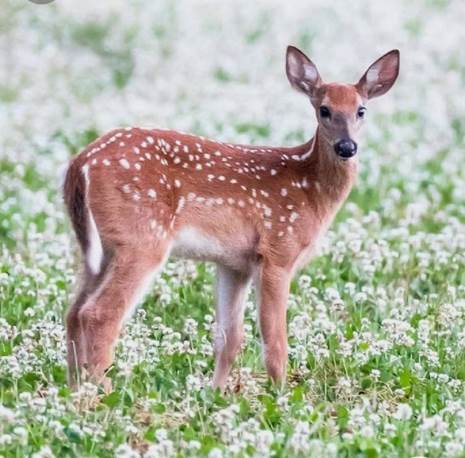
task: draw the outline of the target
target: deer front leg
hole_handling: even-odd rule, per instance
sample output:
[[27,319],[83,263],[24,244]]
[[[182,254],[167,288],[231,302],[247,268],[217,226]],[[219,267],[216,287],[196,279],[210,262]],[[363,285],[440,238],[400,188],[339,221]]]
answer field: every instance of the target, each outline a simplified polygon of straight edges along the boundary
[[236,355],[240,348],[243,338],[243,321],[244,307],[251,278],[249,274],[235,271],[227,267],[219,265],[217,269],[217,293],[216,316],[215,349],[215,370],[213,378],[213,388],[219,388],[222,392],[225,387],[227,378]]
[[268,374],[274,383],[282,383],[285,379],[288,352],[287,347],[287,334],[286,317],[287,301],[289,293],[290,277],[290,272],[280,267],[264,263],[261,270],[258,287],[260,292],[259,316],[259,320],[262,339],[264,360]]

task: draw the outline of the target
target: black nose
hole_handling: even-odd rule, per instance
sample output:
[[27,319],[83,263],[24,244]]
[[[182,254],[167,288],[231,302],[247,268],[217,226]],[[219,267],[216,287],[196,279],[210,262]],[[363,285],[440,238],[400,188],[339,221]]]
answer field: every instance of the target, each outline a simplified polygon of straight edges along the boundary
[[347,159],[352,157],[356,154],[357,150],[357,144],[353,141],[349,139],[343,139],[339,141],[334,145],[335,152],[342,158]]

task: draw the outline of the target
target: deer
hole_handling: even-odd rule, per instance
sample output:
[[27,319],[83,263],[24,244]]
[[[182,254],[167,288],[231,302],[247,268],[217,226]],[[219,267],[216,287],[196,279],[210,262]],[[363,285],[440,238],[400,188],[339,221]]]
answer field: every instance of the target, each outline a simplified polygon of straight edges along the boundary
[[224,392],[233,363],[243,341],[244,308],[251,283],[255,286],[258,305],[257,311],[264,361],[268,376],[275,385],[284,385],[287,372],[288,350],[286,317],[290,283],[296,271],[306,265],[316,252],[319,242],[354,185],[358,167],[358,137],[365,120],[368,100],[385,94],[393,85],[399,73],[400,55],[398,50],[393,50],[374,61],[356,84],[324,83],[315,65],[303,52],[291,45],[287,49],[285,71],[292,87],[307,96],[316,114],[317,126],[313,137],[302,145],[290,147],[261,146],[226,143],[173,130],[129,127],[114,129],[94,141],[70,161],[64,183],[64,200],[83,258],[82,278],[80,288],[66,316],[68,374],[71,385],[76,388],[82,374],[111,391],[111,383],[107,373],[113,362],[115,345],[124,324],[170,256],[216,263],[215,364],[212,386]]

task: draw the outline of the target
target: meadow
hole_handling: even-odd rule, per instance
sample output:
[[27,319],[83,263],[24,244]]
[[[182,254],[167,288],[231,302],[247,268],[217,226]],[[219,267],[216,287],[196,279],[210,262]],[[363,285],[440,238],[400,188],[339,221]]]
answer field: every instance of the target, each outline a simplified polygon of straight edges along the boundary
[[[465,35],[465,7],[462,0],[354,1],[295,0],[291,1],[138,0],[60,1],[38,6],[26,0],[3,0],[0,12],[0,457],[212,457],[465,457]],[[172,260],[123,331],[111,373],[114,391],[107,394],[88,382],[72,393],[66,383],[64,315],[77,287],[79,264],[77,246],[62,204],[60,180],[69,158],[102,133],[116,126],[167,127],[235,143],[295,145],[313,136],[316,122],[308,101],[290,88],[284,73],[284,54],[288,43],[298,45],[313,59],[325,80],[356,81],[375,58],[394,47],[401,50],[401,76],[391,92],[368,106],[366,129],[360,149],[360,180],[325,238],[320,254],[293,280],[288,308],[289,352],[288,384],[280,390],[268,383],[262,361],[253,292],[247,301],[245,345],[235,365],[225,396],[212,390],[214,307],[214,265]]]

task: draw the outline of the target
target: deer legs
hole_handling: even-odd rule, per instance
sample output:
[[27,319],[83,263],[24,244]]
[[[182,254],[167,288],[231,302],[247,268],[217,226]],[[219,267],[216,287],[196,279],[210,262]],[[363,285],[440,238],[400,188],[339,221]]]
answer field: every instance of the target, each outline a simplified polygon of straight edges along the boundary
[[67,316],[68,338],[68,357],[71,383],[76,382],[76,368],[82,368],[85,364],[90,379],[95,382],[103,382],[105,372],[112,363],[114,346],[121,329],[125,317],[137,303],[149,285],[153,276],[161,267],[166,256],[160,255],[155,258],[135,250],[125,249],[115,254],[104,276],[96,288],[89,295],[85,286]]
[[79,317],[79,312],[92,293],[95,292],[102,280],[102,276],[98,276],[91,273],[86,266],[81,283],[80,290],[74,302],[70,308],[66,316],[67,346],[67,355],[69,382],[72,386],[76,386],[79,381],[79,369],[86,364],[84,342]]
[[243,338],[243,318],[245,302],[251,278],[251,275],[235,271],[229,268],[222,266],[218,266],[217,271],[217,294],[216,317],[215,348],[215,370],[213,378],[213,387],[224,390],[225,384],[236,355],[240,348]]
[[[271,379],[276,383],[284,382],[286,370],[287,358],[286,306],[289,292],[290,274],[287,270],[269,264],[264,262],[257,279],[257,288],[260,292],[259,315],[260,328],[262,337],[264,358],[267,371]],[[218,266],[217,281],[217,295],[215,349],[216,359],[213,386],[224,390],[225,384],[235,357],[240,348],[243,337],[243,322],[244,306],[249,284],[251,279],[250,275],[234,271],[223,266]]]
[[285,379],[288,352],[287,347],[287,334],[286,317],[287,301],[289,293],[290,273],[286,270],[265,262],[262,267],[258,280],[258,285],[260,300],[258,312],[262,340],[264,360],[268,374],[275,383],[283,383]]

